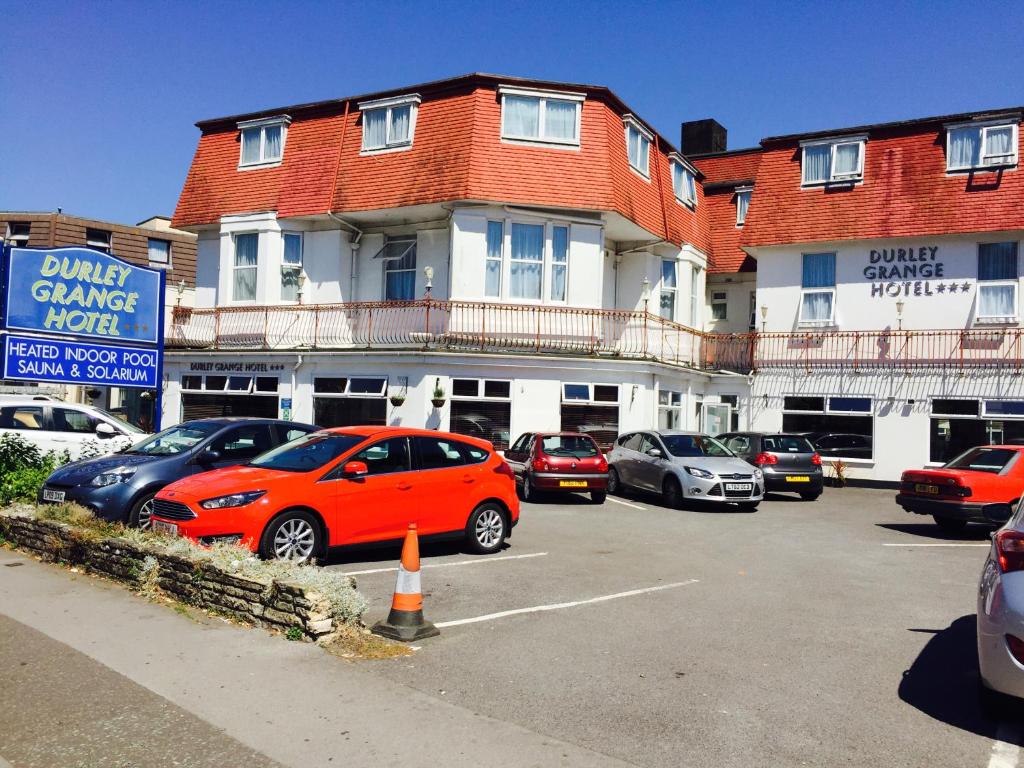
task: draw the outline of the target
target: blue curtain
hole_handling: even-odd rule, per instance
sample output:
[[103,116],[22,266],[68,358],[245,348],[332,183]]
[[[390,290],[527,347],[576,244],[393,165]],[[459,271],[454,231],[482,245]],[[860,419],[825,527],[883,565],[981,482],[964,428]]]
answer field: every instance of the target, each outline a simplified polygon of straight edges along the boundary
[[835,253],[810,253],[803,255],[802,278],[802,288],[812,288],[835,287]]
[[989,243],[979,245],[978,260],[978,280],[1013,280],[1018,278],[1018,251],[1016,242],[1004,242],[1002,243]]

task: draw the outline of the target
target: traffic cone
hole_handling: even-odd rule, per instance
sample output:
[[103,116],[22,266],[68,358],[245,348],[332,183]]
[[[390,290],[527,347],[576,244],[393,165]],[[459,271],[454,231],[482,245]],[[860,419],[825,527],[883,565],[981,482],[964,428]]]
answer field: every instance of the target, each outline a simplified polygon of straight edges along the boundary
[[417,529],[414,523],[409,525],[403,545],[395,590],[390,612],[386,621],[381,621],[373,626],[372,632],[387,638],[408,642],[439,635],[439,631],[432,623],[425,621],[423,616]]

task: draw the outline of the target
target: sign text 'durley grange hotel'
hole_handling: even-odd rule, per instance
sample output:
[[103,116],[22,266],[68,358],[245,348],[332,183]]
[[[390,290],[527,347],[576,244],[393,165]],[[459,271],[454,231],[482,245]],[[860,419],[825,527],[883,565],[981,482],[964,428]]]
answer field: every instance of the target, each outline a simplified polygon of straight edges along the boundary
[[954,294],[958,292],[967,293],[970,289],[970,283],[957,280],[946,280],[944,261],[939,260],[939,246],[918,246],[920,247],[871,249],[868,255],[868,263],[863,269],[863,278],[871,282],[871,297],[932,296]]

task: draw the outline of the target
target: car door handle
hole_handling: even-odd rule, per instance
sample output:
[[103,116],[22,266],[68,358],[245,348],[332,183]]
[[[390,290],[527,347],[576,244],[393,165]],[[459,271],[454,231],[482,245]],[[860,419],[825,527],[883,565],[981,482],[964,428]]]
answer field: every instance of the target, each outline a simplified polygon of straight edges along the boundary
[[403,491],[411,489],[413,487],[411,483],[401,483],[397,485],[397,489]]
[[463,478],[463,482],[467,484],[470,484],[475,482],[475,478],[471,476],[467,475],[466,474]]

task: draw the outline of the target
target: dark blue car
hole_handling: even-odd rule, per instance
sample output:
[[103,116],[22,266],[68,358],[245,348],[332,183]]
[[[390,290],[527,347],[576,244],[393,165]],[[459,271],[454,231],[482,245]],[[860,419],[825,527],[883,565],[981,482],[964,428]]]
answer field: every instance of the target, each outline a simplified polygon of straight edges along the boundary
[[153,495],[168,484],[194,474],[245,463],[272,448],[317,430],[313,425],[269,419],[245,418],[211,418],[185,422],[158,433],[121,452],[68,464],[59,468],[48,477],[39,494],[40,502],[76,502],[90,509],[100,518],[139,527],[149,527]]

